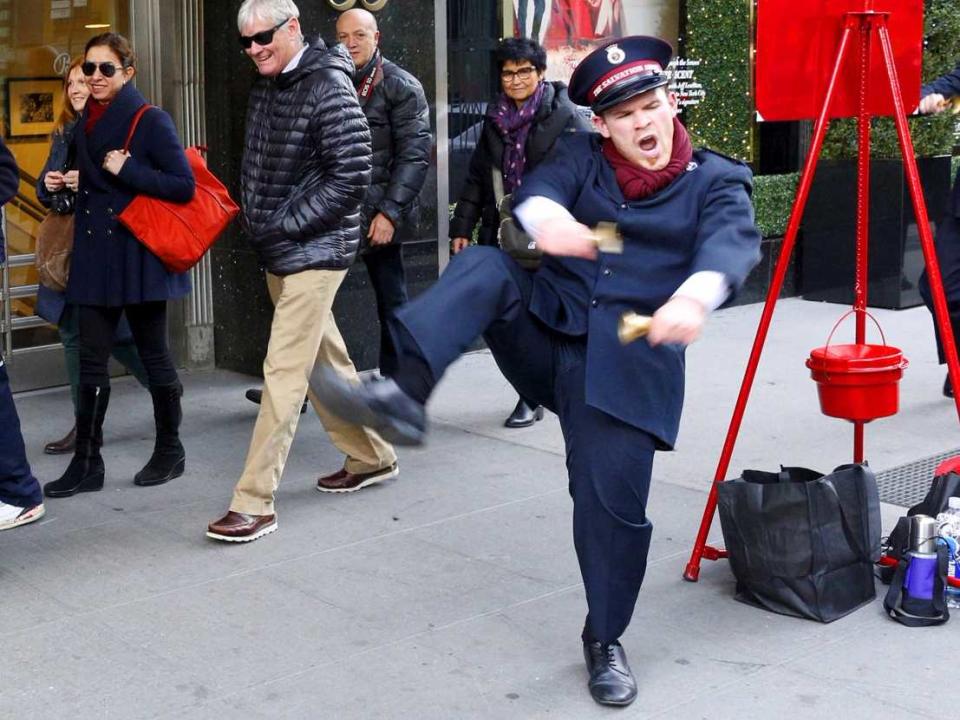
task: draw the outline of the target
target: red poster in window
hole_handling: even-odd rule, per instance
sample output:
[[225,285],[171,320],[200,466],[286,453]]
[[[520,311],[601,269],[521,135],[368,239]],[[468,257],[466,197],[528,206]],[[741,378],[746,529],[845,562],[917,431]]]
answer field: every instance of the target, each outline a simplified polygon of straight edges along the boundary
[[[815,119],[820,114],[844,27],[846,13],[860,11],[870,4],[876,12],[889,12],[888,27],[906,111],[911,113],[919,103],[923,34],[923,0],[810,0],[759,0],[757,11],[756,50],[756,107],[761,120]],[[859,33],[855,31],[851,36],[841,73],[837,94],[831,108],[830,118],[857,116],[859,100]],[[872,41],[869,110],[872,115],[893,115],[894,108],[878,36],[874,32]]]

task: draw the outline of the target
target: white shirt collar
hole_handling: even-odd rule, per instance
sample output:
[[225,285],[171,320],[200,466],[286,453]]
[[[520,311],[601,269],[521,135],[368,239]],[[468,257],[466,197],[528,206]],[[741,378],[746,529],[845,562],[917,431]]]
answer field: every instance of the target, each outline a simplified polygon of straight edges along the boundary
[[289,72],[293,70],[298,66],[303,54],[307,48],[306,43],[295,56],[291,60],[287,65],[281,72],[283,73]]

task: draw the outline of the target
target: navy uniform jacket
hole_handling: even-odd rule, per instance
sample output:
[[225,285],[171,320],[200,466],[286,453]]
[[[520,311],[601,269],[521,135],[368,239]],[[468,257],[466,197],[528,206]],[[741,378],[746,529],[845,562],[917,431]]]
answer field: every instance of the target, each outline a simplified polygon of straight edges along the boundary
[[[19,184],[19,178],[17,164],[12,154],[0,137],[0,205],[6,204],[16,195]],[[4,228],[0,227],[0,265],[5,261],[5,245],[2,233]]]
[[546,255],[535,275],[530,311],[553,330],[572,336],[587,336],[586,403],[656,437],[662,447],[671,448],[675,442],[682,407],[684,384],[684,348],[674,345],[652,347],[642,340],[623,347],[616,336],[619,317],[627,309],[650,315],[665,303],[687,277],[698,271],[723,272],[731,288],[736,291],[759,259],[760,235],[755,226],[751,201],[752,175],[747,166],[706,150],[696,151],[687,171],[660,192],[638,201],[626,202],[610,165],[601,154],[599,134],[577,133],[560,139],[551,157],[526,176],[517,196],[517,205],[533,196],[544,196],[566,207],[578,221],[591,227],[602,221],[615,222],[624,238],[623,255],[601,254],[596,261]]
[[[960,63],[951,72],[939,77],[930,83],[921,87],[921,97],[935,93],[941,94],[946,98],[960,96]],[[949,207],[949,211],[956,217],[960,218],[960,171],[954,181]]]
[[153,107],[143,115],[130,145],[130,155],[117,177],[101,168],[106,152],[123,148],[130,125],[136,112],[146,101],[132,85],[128,84],[121,89],[89,135],[84,131],[88,111],[82,114],[75,134],[79,179],[75,213],[75,239],[67,291],[67,302],[98,306],[117,306],[172,299],[187,294],[190,288],[187,273],[170,273],[156,256],[142,245],[116,218],[138,193],[175,202],[188,202],[194,195],[195,181],[171,119],[164,111]]

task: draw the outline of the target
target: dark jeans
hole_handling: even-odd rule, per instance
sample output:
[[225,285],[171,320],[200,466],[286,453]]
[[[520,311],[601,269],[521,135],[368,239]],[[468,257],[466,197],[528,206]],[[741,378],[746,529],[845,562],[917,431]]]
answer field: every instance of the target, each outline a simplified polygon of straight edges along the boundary
[[[77,390],[80,380],[80,350],[79,307],[68,303],[63,309],[58,326],[58,330],[64,349],[66,368],[75,414],[77,407]],[[148,387],[148,379],[146,370],[139,356],[135,342],[122,314],[118,329],[111,352],[112,356],[126,368],[144,387]]]
[[380,325],[380,338],[379,369],[385,375],[391,375],[396,371],[397,353],[388,328],[388,318],[400,307],[408,301],[403,261],[402,244],[394,242],[387,245],[368,250],[361,256],[365,264],[376,296],[377,312]]
[[42,503],[42,493],[39,483],[32,474],[26,455],[19,419],[14,403],[7,372],[2,356],[0,356],[0,502],[19,507],[30,507]]
[[586,338],[571,338],[552,331],[528,311],[533,278],[502,251],[488,247],[472,247],[461,253],[433,286],[396,313],[394,331],[402,349],[397,379],[402,387],[407,365],[428,364],[434,385],[449,365],[482,334],[503,374],[524,397],[558,414],[565,442],[570,494],[574,503],[573,522],[574,542],[585,586],[589,614],[586,629],[591,637],[607,644],[619,638],[629,623],[645,572],[652,527],[645,513],[655,447],[654,437],[587,405],[585,396]]
[[109,386],[108,361],[114,343],[116,328],[122,313],[126,314],[140,358],[146,370],[150,386],[163,386],[175,384],[179,380],[167,344],[167,305],[163,300],[119,307],[79,306],[80,330],[80,383],[87,385]]

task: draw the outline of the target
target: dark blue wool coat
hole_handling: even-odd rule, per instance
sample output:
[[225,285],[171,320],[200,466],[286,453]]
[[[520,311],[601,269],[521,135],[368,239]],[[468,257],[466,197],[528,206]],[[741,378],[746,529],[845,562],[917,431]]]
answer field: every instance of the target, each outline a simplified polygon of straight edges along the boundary
[[157,108],[150,109],[143,115],[130,146],[131,157],[125,162],[119,175],[115,176],[101,168],[107,151],[122,149],[134,115],[146,101],[132,85],[128,84],[121,89],[89,135],[84,130],[88,113],[85,109],[75,134],[79,187],[76,205],[75,238],[67,296],[67,302],[99,306],[117,306],[172,299],[188,294],[190,287],[187,273],[170,274],[155,255],[144,247],[116,218],[139,193],[175,202],[188,202],[194,195],[195,181],[172,121],[167,113]]
[[623,255],[601,254],[596,261],[546,255],[535,275],[530,311],[549,327],[566,335],[587,337],[586,403],[656,437],[663,448],[674,446],[682,408],[684,385],[684,349],[675,345],[652,346],[641,340],[622,347],[617,336],[617,322],[624,311],[631,310],[649,315],[656,311],[691,274],[701,271],[723,272],[731,288],[737,290],[759,259],[760,233],[756,230],[750,196],[753,175],[745,165],[706,150],[696,151],[687,170],[666,188],[640,201],[626,202],[611,167],[601,153],[599,134],[575,133],[561,137],[550,157],[525,177],[516,199],[517,205],[533,196],[544,196],[568,208],[577,221],[593,227],[600,221],[615,222],[624,238]]

